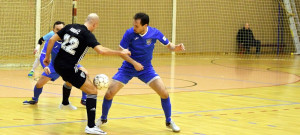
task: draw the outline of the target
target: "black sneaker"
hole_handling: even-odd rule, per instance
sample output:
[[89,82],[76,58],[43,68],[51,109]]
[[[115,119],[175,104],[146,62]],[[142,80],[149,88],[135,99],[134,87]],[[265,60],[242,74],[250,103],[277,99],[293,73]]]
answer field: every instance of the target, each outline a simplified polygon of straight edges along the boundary
[[38,103],[38,101],[37,101],[32,98],[30,100],[26,100],[22,103],[25,105],[30,104],[30,105],[34,105]]

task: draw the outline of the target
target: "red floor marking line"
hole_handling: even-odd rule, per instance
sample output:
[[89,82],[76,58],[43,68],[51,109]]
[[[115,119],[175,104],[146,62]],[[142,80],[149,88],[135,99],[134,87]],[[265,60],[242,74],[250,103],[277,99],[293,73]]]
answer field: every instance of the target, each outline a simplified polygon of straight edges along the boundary
[[12,119],[15,120],[25,120],[23,119]]
[[46,120],[44,119],[33,119],[36,120]]

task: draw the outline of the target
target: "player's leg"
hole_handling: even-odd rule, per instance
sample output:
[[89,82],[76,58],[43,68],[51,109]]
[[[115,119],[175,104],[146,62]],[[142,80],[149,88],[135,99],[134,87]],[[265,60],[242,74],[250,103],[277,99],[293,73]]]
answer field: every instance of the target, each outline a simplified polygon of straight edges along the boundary
[[121,88],[125,85],[120,82],[116,80],[112,80],[112,81],[109,86],[107,91],[103,99],[102,108],[102,113],[101,117],[97,120],[96,125],[97,126],[101,127],[101,125],[105,124],[107,122],[107,118],[109,111],[109,110],[111,107],[113,98]]
[[[86,93],[82,91],[82,95],[80,103],[85,106],[86,105],[86,101],[87,95]],[[88,75],[88,71],[83,67],[81,66],[77,69],[79,69],[86,73],[87,77]]]
[[175,132],[179,132],[180,130],[180,129],[171,119],[171,106],[169,94],[163,82],[159,76],[152,67],[147,67],[149,68],[145,68],[142,72],[139,73],[138,78],[142,81],[149,85],[161,98],[161,104],[165,115],[166,121],[166,125],[167,127],[172,129]]
[[260,53],[261,43],[261,41],[259,40],[255,40],[256,52],[258,55]]
[[97,89],[92,83],[89,79],[86,79],[86,80],[82,86],[79,88],[86,93],[87,93],[86,106],[87,115],[88,121],[87,128],[86,126],[85,132],[91,134],[106,134],[106,132],[102,131],[102,130],[95,126],[96,106],[97,100]]
[[64,69],[59,65],[54,64],[55,70],[63,79],[65,81],[70,83],[77,88],[87,93],[86,107],[87,117],[87,125],[85,129],[85,132],[91,134],[105,134],[107,133],[102,131],[102,130],[95,126],[95,115],[96,111],[97,95],[97,89],[89,79],[89,77],[81,70],[75,69],[77,68]]
[[33,76],[35,69],[39,66],[40,62],[39,58],[37,57],[34,62],[33,65],[32,69],[31,70],[28,75],[29,76]]
[[104,97],[102,105],[102,113],[101,117],[97,120],[96,125],[97,126],[101,127],[101,125],[106,123],[107,122],[107,118],[109,110],[111,107],[112,102],[113,98],[121,88],[123,88],[124,85],[128,83],[128,81],[132,79],[133,78],[133,74],[131,71],[130,73],[126,71],[124,71],[121,67],[118,72],[113,76],[113,80],[112,80]]
[[32,105],[37,103],[40,95],[42,93],[43,87],[47,82],[51,80],[52,79],[46,76],[42,75],[41,77],[37,82],[34,88],[34,97],[33,97],[29,100],[24,101],[23,104],[32,104]]
[[160,78],[158,78],[152,81],[153,82],[148,83],[151,88],[161,97],[161,104],[165,115],[166,121],[166,126],[171,129],[175,132],[179,132],[180,130],[180,129],[171,119],[171,107],[170,98],[167,90],[163,82]]
[[[86,105],[87,117],[88,120],[87,125],[85,129],[85,132],[91,134],[106,134],[106,132],[102,131],[102,130],[95,126],[96,105],[97,101],[97,89],[89,79],[89,78],[83,71],[79,70],[77,72],[73,71],[72,73],[72,68],[70,71],[66,71],[65,69],[65,73],[60,72],[64,80],[67,81],[77,88],[78,88],[86,93],[87,93]],[[73,74],[68,76],[64,78],[64,75],[62,75],[66,73],[67,74]]]
[[62,94],[62,98],[63,96],[62,102],[59,106],[59,109],[67,109],[76,110],[77,108],[77,107],[72,105],[69,101],[70,93],[71,95],[72,84],[68,82],[65,82],[64,86],[63,84],[62,92],[63,90]]

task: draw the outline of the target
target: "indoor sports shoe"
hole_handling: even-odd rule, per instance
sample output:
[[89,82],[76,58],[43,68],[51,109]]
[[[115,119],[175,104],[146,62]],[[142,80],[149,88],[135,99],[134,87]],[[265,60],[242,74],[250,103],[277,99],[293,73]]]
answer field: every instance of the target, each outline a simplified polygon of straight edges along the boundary
[[103,119],[99,118],[96,123],[96,126],[100,128],[101,126],[107,123],[107,119],[105,120],[101,120]]
[[86,106],[86,99],[81,99],[81,102],[80,103],[85,106]]
[[34,72],[35,71],[30,71],[28,75],[29,76],[33,76]]
[[86,126],[85,131],[85,133],[92,134],[104,135],[108,134],[107,133],[103,131],[99,128],[96,126],[92,127],[94,128],[88,128],[90,127]]
[[25,105],[29,105],[27,104],[34,105],[38,103],[38,101],[37,101],[32,98],[30,100],[26,100],[22,103]]
[[166,123],[167,128],[172,129],[173,132],[179,132],[180,130],[180,128],[172,121],[169,122],[171,123]]
[[70,102],[68,105],[59,104],[61,105],[59,105],[59,109],[63,110],[66,109],[73,110],[77,110],[77,107],[72,105]]

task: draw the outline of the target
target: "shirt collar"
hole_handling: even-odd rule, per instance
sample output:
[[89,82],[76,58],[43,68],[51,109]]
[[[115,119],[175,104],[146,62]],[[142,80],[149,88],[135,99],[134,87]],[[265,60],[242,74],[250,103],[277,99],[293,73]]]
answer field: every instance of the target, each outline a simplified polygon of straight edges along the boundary
[[147,29],[145,33],[143,34],[144,35],[138,34],[142,37],[146,35],[148,31],[148,26]]

